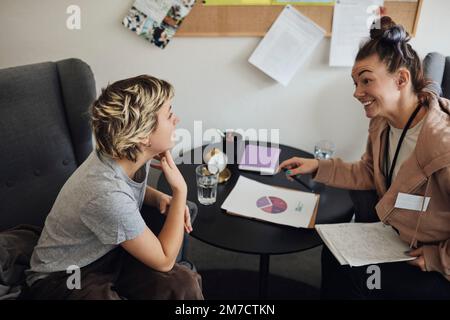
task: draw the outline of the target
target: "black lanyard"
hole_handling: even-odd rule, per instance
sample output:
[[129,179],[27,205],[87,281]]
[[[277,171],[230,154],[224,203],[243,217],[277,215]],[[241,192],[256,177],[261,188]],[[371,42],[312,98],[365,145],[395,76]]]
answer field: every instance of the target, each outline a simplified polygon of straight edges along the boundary
[[389,140],[390,128],[388,125],[385,148],[385,163],[386,173],[385,171],[386,177],[386,188],[389,189],[391,185],[392,181],[393,174],[396,164],[399,152],[402,144],[407,132],[413,121],[417,115],[422,105],[418,105],[408,120],[406,125],[401,134],[395,153],[390,170],[389,169]]

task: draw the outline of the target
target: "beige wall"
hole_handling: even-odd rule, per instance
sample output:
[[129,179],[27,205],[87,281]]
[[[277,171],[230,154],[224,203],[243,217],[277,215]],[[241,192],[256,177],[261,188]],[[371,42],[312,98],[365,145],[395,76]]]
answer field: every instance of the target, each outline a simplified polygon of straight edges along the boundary
[[[98,89],[115,80],[139,74],[148,73],[171,81],[176,88],[175,110],[182,120],[179,126],[192,131],[194,120],[203,120],[203,128],[280,128],[281,142],[310,151],[318,139],[331,139],[337,144],[337,155],[349,160],[358,159],[364,148],[368,122],[361,107],[352,97],[353,86],[349,68],[331,68],[327,65],[330,40],[324,39],[307,63],[297,74],[287,88],[277,84],[246,61],[258,43],[260,38],[175,38],[165,50],[156,48],[123,27],[120,22],[134,0],[0,0],[0,68],[77,56],[90,64],[95,74]],[[422,55],[429,50],[437,50],[450,56],[450,41],[446,40],[450,29],[450,20],[447,16],[450,11],[450,0],[424,0],[417,38],[413,41]],[[66,9],[71,3],[81,6],[82,30],[72,32],[66,28]]]

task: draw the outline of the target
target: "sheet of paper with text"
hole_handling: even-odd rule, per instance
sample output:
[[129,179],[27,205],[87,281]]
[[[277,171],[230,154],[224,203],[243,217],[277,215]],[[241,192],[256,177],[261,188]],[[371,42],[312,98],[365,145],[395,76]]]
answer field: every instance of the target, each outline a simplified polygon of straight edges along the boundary
[[329,66],[352,67],[361,42],[370,37],[370,28],[372,23],[379,13],[379,9],[383,4],[384,0],[337,0],[335,3],[333,18],[332,34],[329,61]]
[[267,33],[249,59],[249,62],[271,77],[285,86],[287,86],[305,60],[313,51],[324,37],[325,31],[290,5],[287,5]]

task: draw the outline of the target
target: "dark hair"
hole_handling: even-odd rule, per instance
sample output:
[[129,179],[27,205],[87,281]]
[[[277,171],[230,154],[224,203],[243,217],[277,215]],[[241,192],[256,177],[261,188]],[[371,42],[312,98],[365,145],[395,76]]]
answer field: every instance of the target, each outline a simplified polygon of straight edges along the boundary
[[384,63],[389,73],[393,73],[402,67],[408,69],[411,75],[411,80],[414,91],[422,104],[428,106],[430,102],[437,94],[430,89],[429,84],[432,82],[425,78],[422,63],[416,51],[408,44],[410,37],[408,33],[403,26],[396,24],[389,16],[384,16],[373,22],[370,34],[370,38],[367,42],[363,43],[358,52],[355,61],[359,61],[375,54],[379,57],[380,61]]

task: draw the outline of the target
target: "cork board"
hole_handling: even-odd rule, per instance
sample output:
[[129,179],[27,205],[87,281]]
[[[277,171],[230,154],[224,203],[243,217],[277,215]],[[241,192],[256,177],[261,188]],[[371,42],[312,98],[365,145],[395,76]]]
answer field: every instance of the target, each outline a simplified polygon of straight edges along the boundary
[[[197,0],[196,4],[177,32],[175,36],[264,36],[272,24],[276,19],[282,10],[284,6],[207,6],[203,5],[201,0]],[[407,29],[410,34],[415,35],[421,7],[423,0],[416,0],[410,1],[398,0],[396,1],[385,1],[385,15],[391,16],[395,22],[401,24]],[[326,30],[326,36],[331,36],[333,12],[333,6],[309,6],[293,5],[303,14],[312,20]]]

